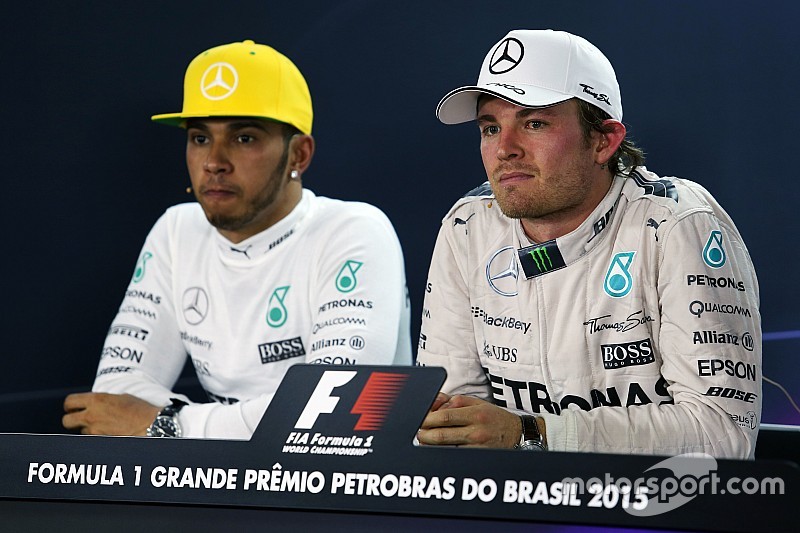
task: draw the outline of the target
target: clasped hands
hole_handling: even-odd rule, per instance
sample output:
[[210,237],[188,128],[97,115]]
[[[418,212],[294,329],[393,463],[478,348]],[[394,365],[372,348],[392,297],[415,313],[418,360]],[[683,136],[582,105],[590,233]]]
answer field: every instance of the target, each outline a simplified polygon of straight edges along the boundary
[[486,401],[468,396],[450,396],[440,392],[423,422],[417,436],[419,443],[425,445],[445,445],[469,447],[512,448],[519,443],[522,432],[521,421],[519,416]]

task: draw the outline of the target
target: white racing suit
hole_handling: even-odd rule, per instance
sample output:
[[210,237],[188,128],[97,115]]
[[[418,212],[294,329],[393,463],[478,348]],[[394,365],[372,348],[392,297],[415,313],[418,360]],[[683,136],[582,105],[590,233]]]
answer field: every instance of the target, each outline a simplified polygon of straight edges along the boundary
[[105,340],[93,391],[129,393],[160,406],[169,404],[171,398],[188,399],[171,391],[189,355],[211,403],[194,403],[183,408],[178,417],[185,437],[249,439],[289,366],[298,363],[343,364],[411,364],[410,319],[402,250],[391,223],[381,211],[371,205],[320,198],[304,188],[302,200],[290,214],[266,230],[238,244],[232,244],[210,225],[198,203],[173,206],[158,220],[146,240],[122,304]]
[[458,201],[444,219],[433,254],[426,291],[417,364],[445,367],[448,376],[443,388],[445,393],[473,395],[516,412],[536,413],[544,418],[550,450],[671,455],[696,451],[727,458],[753,458],[761,407],[761,338],[758,285],[749,254],[732,220],[705,189],[693,182],[675,178],[662,179],[642,167],[627,177],[617,175],[607,196],[576,230],[551,242],[536,244],[529,242],[518,221],[502,215],[487,183]]

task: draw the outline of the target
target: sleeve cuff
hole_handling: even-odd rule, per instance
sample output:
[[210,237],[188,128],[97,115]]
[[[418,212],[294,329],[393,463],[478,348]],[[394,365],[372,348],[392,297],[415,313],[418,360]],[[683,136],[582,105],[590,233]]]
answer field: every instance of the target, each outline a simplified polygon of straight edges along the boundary
[[578,447],[577,430],[577,423],[576,418],[570,410],[564,410],[561,415],[556,415],[548,413],[539,414],[545,421],[547,446],[549,451],[577,451]]

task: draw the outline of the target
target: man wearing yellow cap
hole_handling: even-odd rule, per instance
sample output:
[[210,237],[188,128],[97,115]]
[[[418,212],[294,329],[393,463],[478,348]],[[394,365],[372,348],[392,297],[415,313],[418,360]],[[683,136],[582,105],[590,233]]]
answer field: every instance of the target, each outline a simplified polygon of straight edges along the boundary
[[[314,151],[311,97],[303,76],[289,59],[268,46],[248,41],[215,47],[197,56],[186,69],[183,112],[153,116],[153,121],[180,126],[187,131],[186,161],[197,202],[173,206],[158,220],[146,240],[120,308],[108,332],[92,392],[67,396],[63,426],[85,433],[179,437],[249,438],[289,366],[301,362],[325,364],[411,364],[409,317],[402,250],[390,221],[372,205],[321,198],[301,186],[302,175],[310,165]],[[189,354],[210,403],[196,403],[171,391]]]

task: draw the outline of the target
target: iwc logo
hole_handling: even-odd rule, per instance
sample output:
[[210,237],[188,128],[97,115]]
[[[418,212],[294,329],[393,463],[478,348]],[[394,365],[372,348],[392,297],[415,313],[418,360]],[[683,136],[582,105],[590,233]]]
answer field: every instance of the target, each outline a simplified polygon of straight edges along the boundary
[[212,64],[208,67],[201,78],[200,87],[203,96],[210,100],[222,100],[234,93],[238,85],[238,74],[234,67],[228,63],[221,62]]
[[197,287],[192,287],[184,290],[182,301],[182,308],[184,317],[187,323],[194,325],[200,324],[207,316],[209,308],[209,300],[207,294],[203,288]]
[[517,296],[517,281],[519,274],[519,267],[516,258],[516,252],[513,246],[507,246],[496,251],[488,261],[486,267],[486,276],[489,286],[497,293],[503,296],[510,297]]

